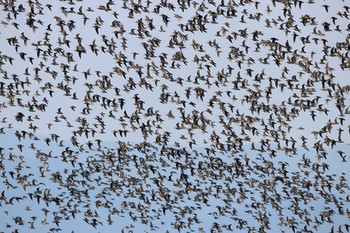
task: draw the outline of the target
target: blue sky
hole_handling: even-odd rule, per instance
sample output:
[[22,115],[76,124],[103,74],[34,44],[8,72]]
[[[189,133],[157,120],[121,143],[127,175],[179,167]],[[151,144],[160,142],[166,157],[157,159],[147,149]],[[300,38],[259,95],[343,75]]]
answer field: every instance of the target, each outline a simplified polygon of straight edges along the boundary
[[[1,43],[1,82],[4,87],[0,100],[1,133],[0,138],[3,189],[7,198],[0,201],[4,213],[0,223],[0,230],[7,233],[17,229],[21,232],[45,232],[60,227],[63,232],[128,232],[131,223],[133,232],[176,232],[176,224],[182,224],[181,232],[208,232],[218,223],[217,231],[248,231],[257,232],[263,223],[257,216],[265,215],[270,222],[268,232],[290,232],[293,220],[297,231],[313,230],[321,232],[343,229],[348,221],[350,208],[348,195],[349,191],[349,90],[348,69],[339,67],[347,57],[348,37],[347,9],[343,3],[327,1],[286,6],[281,3],[268,2],[233,4],[237,17],[219,15],[214,23],[211,14],[226,9],[222,4],[206,1],[201,5],[191,1],[191,6],[182,11],[176,1],[150,2],[149,12],[129,13],[132,2],[114,2],[110,10],[103,10],[108,1],[96,3],[38,1],[31,6],[26,2],[14,1],[16,15],[2,4],[0,39]],[[57,206],[52,198],[48,206],[29,197],[34,193],[63,199]],[[206,31],[182,30],[190,21],[204,19]],[[241,175],[235,176],[232,169],[245,162],[245,158],[249,158],[249,165],[245,165]],[[330,222],[318,223],[329,210],[335,210]],[[26,25],[32,8],[35,30]],[[30,185],[24,189],[18,181],[25,176]],[[17,224],[13,219],[17,216],[23,217],[24,225]],[[274,206],[280,196],[281,216]],[[81,45],[87,51],[79,56],[76,50]],[[102,223],[93,227],[85,222],[85,217],[89,223],[95,220]],[[19,111],[24,114],[24,121],[15,120]],[[341,102],[344,106],[342,115],[336,106]],[[144,144],[149,144],[143,152],[136,149]],[[154,47],[149,57],[146,53],[153,43]],[[308,18],[309,23],[302,25],[301,18]],[[33,215],[35,229],[29,230]],[[32,134],[17,138],[23,131]],[[97,55],[90,49],[94,45],[98,50]],[[173,149],[178,155],[166,155]],[[59,174],[63,177],[60,183],[55,177]],[[34,106],[45,106],[45,112]],[[46,217],[43,213],[43,208],[49,210]],[[19,187],[7,187],[6,182]],[[114,222],[108,225],[108,215]],[[59,226],[54,223],[55,218],[60,220]],[[323,29],[328,22],[330,31]],[[163,96],[168,96],[168,100],[161,102]],[[144,137],[143,126],[149,134]],[[166,16],[170,17],[169,23],[164,22]],[[254,40],[253,33],[261,33]],[[127,129],[127,136],[119,135]],[[153,11],[163,4],[158,13]],[[204,96],[195,95],[204,90]],[[79,145],[71,142],[73,136]],[[129,148],[125,153],[119,148]],[[118,188],[111,187],[114,181]]]

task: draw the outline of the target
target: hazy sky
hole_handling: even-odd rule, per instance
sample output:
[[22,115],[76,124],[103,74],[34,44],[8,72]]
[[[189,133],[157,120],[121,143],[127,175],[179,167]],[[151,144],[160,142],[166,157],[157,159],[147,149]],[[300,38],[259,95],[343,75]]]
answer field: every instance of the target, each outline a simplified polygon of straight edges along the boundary
[[[4,214],[0,221],[0,231],[45,232],[58,227],[64,232],[128,232],[131,223],[133,232],[177,232],[175,225],[182,222],[181,232],[208,232],[217,222],[223,231],[258,232],[264,214],[270,221],[268,232],[291,231],[292,218],[297,231],[311,230],[321,232],[341,229],[345,232],[345,224],[349,222],[350,205],[348,195],[350,119],[349,115],[349,8],[341,1],[298,2],[285,5],[276,1],[221,1],[214,3],[210,1],[184,1],[185,9],[181,9],[178,1],[155,1],[151,2],[141,1],[90,2],[72,1],[6,1],[1,3],[0,64],[2,93],[0,97],[2,182],[6,197],[0,201]],[[244,163],[244,158],[250,158],[250,165],[245,168],[245,175],[234,177],[228,168],[237,166],[237,159]],[[60,204],[39,202],[28,193],[42,196],[47,192],[62,199]],[[176,179],[184,182],[183,174],[188,175],[192,189],[184,193],[185,186],[175,186]],[[176,148],[182,156],[168,157],[162,147]],[[335,210],[331,222],[317,222],[328,210]],[[277,200],[281,194],[281,214],[276,210],[272,200]],[[24,175],[30,184],[24,189],[19,181]],[[129,151],[120,157],[120,148],[129,143]],[[95,219],[100,222],[95,228],[84,222],[85,217],[89,223]],[[15,216],[23,216],[24,225],[16,224]],[[145,152],[136,148],[144,142],[149,144]],[[229,201],[230,188],[236,189],[237,195]],[[228,4],[232,6],[235,16],[227,16]],[[110,187],[114,180],[121,185],[116,191]],[[108,154],[117,160],[116,164],[109,164]],[[277,179],[283,175],[284,170],[289,173],[283,182]],[[24,115],[23,121],[15,120],[19,112]],[[166,201],[164,194],[169,193],[173,201]],[[61,183],[53,178],[59,173],[62,177]],[[24,131],[33,135],[17,138]],[[240,201],[238,193],[245,193],[246,198]],[[147,202],[140,188],[150,200],[153,194],[155,198]],[[306,203],[299,198],[310,194]],[[241,150],[228,147],[241,144]],[[28,228],[34,219],[35,230]],[[198,167],[202,162],[208,173]],[[15,188],[8,187],[8,182],[19,187]],[[17,200],[9,202],[11,197],[21,197]],[[114,222],[108,225],[108,214]],[[161,189],[156,183],[163,179]],[[60,220],[59,226],[54,223],[55,218]],[[300,215],[293,213],[298,206]],[[221,142],[224,148],[218,147],[217,141]],[[304,184],[308,182],[312,184],[308,189]],[[142,127],[149,131],[146,137]],[[216,158],[223,161],[215,165]],[[83,171],[89,171],[88,179]],[[43,208],[49,210],[46,217]],[[190,219],[197,216],[199,222]],[[196,30],[189,29],[194,23]],[[203,202],[206,197],[210,206]],[[262,197],[267,192],[267,201]],[[108,203],[106,207],[97,203]],[[205,197],[197,193],[207,193]]]

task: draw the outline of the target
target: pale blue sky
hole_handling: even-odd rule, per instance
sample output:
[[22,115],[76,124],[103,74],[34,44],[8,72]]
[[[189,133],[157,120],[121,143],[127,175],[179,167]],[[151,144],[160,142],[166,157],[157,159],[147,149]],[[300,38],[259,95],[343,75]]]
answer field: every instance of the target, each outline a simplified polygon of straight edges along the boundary
[[[258,166],[266,165],[261,157],[272,163],[277,173],[282,163],[286,162],[289,178],[299,172],[300,178],[295,177],[295,188],[306,192],[303,182],[310,181],[315,185],[310,191],[316,198],[305,205],[299,200],[299,206],[313,220],[307,228],[317,225],[314,218],[329,208],[334,209],[333,223],[326,222],[319,226],[317,232],[328,232],[334,224],[335,230],[349,222],[347,217],[339,214],[335,203],[350,211],[350,205],[346,199],[349,187],[335,188],[336,183],[350,175],[349,165],[349,92],[344,90],[349,87],[349,69],[342,70],[340,56],[327,56],[323,65],[324,46],[322,39],[327,40],[329,55],[338,42],[349,44],[348,20],[345,16],[344,2],[321,1],[314,4],[303,3],[302,8],[292,6],[290,12],[299,29],[297,40],[293,41],[294,27],[289,28],[290,32],[286,33],[283,3],[261,2],[256,10],[254,3],[234,6],[237,17],[226,18],[219,16],[216,24],[208,22],[206,33],[198,31],[181,31],[180,24],[185,24],[197,14],[207,15],[221,7],[218,1],[215,7],[205,0],[205,11],[197,11],[192,7],[186,10],[161,8],[159,15],[152,12],[159,2],[153,1],[149,12],[137,14],[130,18],[122,2],[115,2],[110,11],[98,9],[100,5],[105,5],[108,1],[83,3],[78,0],[73,6],[67,1],[41,1],[33,5],[36,14],[42,6],[43,14],[34,15],[36,28],[35,32],[26,25],[30,8],[27,2],[15,0],[16,10],[21,3],[26,10],[18,14],[16,20],[11,12],[1,9],[0,49],[3,63],[0,68],[2,72],[1,82],[6,86],[14,83],[13,76],[20,81],[30,80],[31,85],[20,87],[13,106],[9,104],[7,88],[0,100],[6,107],[0,109],[1,126],[5,132],[0,137],[4,175],[0,179],[16,184],[17,180],[9,175],[20,161],[20,157],[9,160],[10,155],[22,156],[27,167],[20,174],[34,174],[29,179],[43,189],[51,190],[52,195],[64,195],[63,205],[59,207],[52,203],[48,206],[30,199],[27,192],[35,192],[35,187],[8,189],[3,185],[7,198],[15,196],[26,196],[26,200],[14,201],[12,205],[1,201],[2,209],[8,213],[0,221],[0,231],[10,232],[17,228],[22,232],[45,232],[57,226],[52,222],[56,211],[61,218],[67,212],[59,210],[70,204],[80,210],[75,219],[62,220],[60,226],[63,232],[119,232],[132,223],[134,232],[149,232],[153,229],[150,223],[133,222],[130,215],[140,215],[137,209],[129,207],[119,215],[112,215],[113,224],[108,226],[107,217],[113,208],[120,210],[123,201],[145,204],[143,198],[127,196],[127,187],[123,186],[119,194],[112,193],[105,198],[98,196],[103,191],[108,190],[111,182],[101,171],[94,171],[92,178],[102,177],[101,182],[89,181],[95,190],[88,189],[90,197],[85,199],[100,216],[92,217],[104,223],[94,228],[84,222],[86,207],[75,198],[71,200],[66,188],[50,180],[50,173],[59,172],[65,180],[80,165],[62,161],[61,154],[69,147],[75,154],[84,169],[88,169],[86,159],[99,159],[110,150],[119,148],[118,141],[135,145],[145,141],[140,129],[133,131],[130,122],[119,121],[126,113],[130,116],[137,111],[134,101],[135,93],[143,101],[145,111],[140,113],[140,125],[151,121],[153,133],[145,140],[156,148],[150,148],[148,156],[134,149],[128,154],[157,168],[155,175],[149,170],[140,175],[131,159],[122,169],[125,176],[139,178],[148,173],[142,186],[150,199],[152,190],[158,190],[155,179],[159,179],[158,173],[164,177],[164,185],[174,199],[181,188],[166,180],[174,171],[173,180],[180,178],[181,172],[175,168],[177,163],[186,163],[185,158],[168,158],[160,152],[162,147],[154,144],[157,135],[170,134],[168,146],[178,145],[189,150],[190,132],[195,142],[192,148],[204,154],[196,156],[194,151],[190,156],[196,168],[200,162],[208,165],[212,158],[221,158],[227,166],[234,164],[236,157],[242,160],[245,155]],[[195,199],[196,192],[191,192],[171,205],[172,209],[157,217],[165,202],[153,201],[147,206],[146,221],[152,220],[156,232],[177,232],[172,224],[185,205],[194,210],[183,217],[186,227],[180,232],[199,232],[201,228],[207,233],[216,221],[222,226],[231,224],[236,233],[237,217],[244,219],[248,226],[259,228],[260,223],[254,218],[256,214],[251,206],[255,202],[263,202],[261,197],[262,183],[272,181],[281,174],[265,174],[259,170],[247,172],[246,176],[228,181],[223,178],[215,179],[207,174],[192,175],[188,167],[184,173],[190,176],[192,184],[206,192],[211,188],[216,192],[216,186],[221,185],[227,192],[227,186],[239,190],[240,184],[244,187],[247,197],[244,204],[234,200],[226,205],[230,213],[216,217],[211,214],[225,205],[223,193],[207,197],[211,206],[207,206]],[[250,137],[243,144],[243,151],[218,152],[210,158],[205,156],[207,148],[212,148],[211,139],[215,132],[223,143],[233,139],[223,134],[224,127],[221,118],[228,122],[215,98],[213,108],[207,106],[214,95],[224,106],[231,118],[242,114],[259,119],[247,127],[237,122],[231,122],[230,129],[239,137]],[[278,216],[270,202],[257,210],[270,212],[270,232],[290,232],[290,228],[278,224],[293,216],[298,223],[297,230],[304,230],[305,220],[294,215],[289,208],[300,194],[287,196],[281,190],[291,191],[295,189],[277,180],[275,192],[271,190],[271,199],[278,194],[284,197],[279,205],[283,208],[283,216]],[[277,38],[282,50],[287,52],[286,41],[299,58],[298,62],[311,61],[310,70],[324,72],[327,79],[333,75],[334,89],[330,91],[334,97],[330,99],[328,90],[322,88],[322,82],[311,83],[313,77],[298,64],[287,63],[294,53],[288,51],[280,66],[276,65],[268,45],[272,37]],[[97,102],[90,105],[90,115],[82,114],[89,86],[93,86],[91,97],[98,95],[117,102],[121,99],[126,100],[123,109],[104,108]],[[310,164],[329,164],[329,170],[321,174],[334,185],[328,199],[320,194],[321,184],[311,166],[302,167],[304,153]],[[181,123],[181,110],[187,117],[196,111],[210,121],[205,132],[199,129],[188,131],[189,125],[179,130],[176,125]],[[84,146],[81,151],[69,141],[81,124],[76,120],[85,118],[91,128],[96,129],[95,138],[77,135],[77,142]],[[257,103],[269,104],[272,110],[267,112],[252,112],[245,98],[260,90],[262,94]],[[139,38],[132,34],[140,18],[147,28],[147,18],[152,19],[155,29],[150,32],[150,37]],[[153,91],[146,88],[135,69],[117,65],[117,57],[123,55],[133,62],[134,67],[142,66],[143,80],[153,86]],[[64,40],[57,23],[61,20],[75,22],[75,28],[70,31],[64,26],[71,47],[57,43]],[[271,134],[264,135],[264,123],[272,129],[269,123],[270,115],[275,123],[282,149],[278,150]],[[314,108],[316,120],[312,120],[312,113],[308,108],[304,111],[291,103],[317,99],[319,103]],[[274,159],[266,152],[252,151],[252,142],[258,150],[261,146],[261,140],[270,140],[271,148],[277,151]],[[44,103],[43,97],[49,100],[45,111],[29,111],[18,103]],[[48,161],[46,177],[40,177],[39,167],[46,165],[37,157],[38,151],[54,155]],[[149,43],[152,38],[161,41],[154,51],[155,57],[146,60],[144,44]],[[279,88],[273,88],[269,102],[264,95],[269,85],[269,76],[286,85],[283,91]],[[187,38],[184,48],[169,48],[169,43],[176,32]],[[175,79],[182,78],[182,85],[165,77],[160,65],[163,54],[167,54],[167,69]],[[346,114],[341,116],[336,106],[336,91],[342,89]],[[187,62],[177,69],[171,67],[172,57],[177,52],[182,52]],[[22,130],[33,132],[39,140],[27,138],[18,143],[15,133]],[[245,55],[240,68],[238,59],[227,59],[232,48],[240,49]],[[227,85],[214,85],[219,73],[228,73],[228,66],[233,68],[232,74],[227,76]],[[287,148],[286,139],[296,141],[297,155],[284,154],[283,148]],[[318,157],[314,147],[317,142],[323,143],[323,147],[328,154],[327,159]],[[284,106],[288,113],[294,108],[300,111],[294,118],[287,119],[279,113]],[[96,85],[106,76],[113,88],[103,91]],[[247,81],[247,88],[234,89],[233,83],[239,76]],[[80,7],[88,19],[84,25],[82,15],[62,12],[62,7],[78,12]],[[315,25],[302,26],[301,16],[315,17]],[[343,130],[342,139],[334,148],[326,144],[327,140],[337,140],[339,129]],[[61,64],[69,64],[68,77],[75,79],[74,84],[65,80]],[[17,122],[14,117],[19,111],[34,120]],[[113,53],[102,53],[101,46],[107,47],[113,40],[116,44]],[[256,41],[252,40],[253,31],[263,32],[258,38],[261,50],[255,51]],[[117,36],[113,32],[121,28],[110,27],[119,20],[126,32]],[[80,57],[75,50],[78,45],[79,37],[87,52]],[[321,130],[330,122],[333,129],[315,138],[314,133]],[[123,123],[128,131],[128,137],[113,136],[114,131],[123,130]],[[162,85],[168,86],[163,92],[170,95],[168,103],[161,103]],[[59,135],[58,143],[51,141],[47,146],[43,140],[53,134]],[[193,223],[191,229],[187,228],[188,217],[198,216],[200,223]],[[43,50],[38,59],[36,47],[45,50],[50,45],[52,50],[45,59]],[[136,83],[136,89],[128,91],[123,90],[129,79]],[[59,51],[72,52],[74,60],[69,63]],[[206,91],[203,100],[195,96],[195,88],[201,88]],[[39,73],[42,82],[35,82],[35,70],[40,64],[44,67]],[[194,82],[197,75],[208,77],[212,85],[208,86],[205,81]],[[97,200],[110,202],[111,208],[96,207]],[[299,89],[288,89],[288,80],[293,78],[297,80],[293,85],[299,85]],[[18,39],[18,54],[14,45],[8,44],[8,37]],[[22,216],[25,224],[21,226],[14,223],[14,216]],[[29,230],[30,216],[36,216],[35,229]],[[155,116],[144,116],[148,109],[159,114],[162,122]],[[114,170],[113,179],[123,181],[123,174]],[[99,49],[97,57],[89,48],[94,42]],[[116,73],[115,66],[127,73],[125,78]],[[70,95],[58,88],[61,84],[70,88]],[[103,152],[97,150],[95,139],[101,140]],[[161,15],[170,16],[170,22],[166,27]],[[254,80],[254,76],[263,73],[265,78],[259,82]],[[337,150],[345,152],[346,162],[342,162]],[[329,22],[331,31],[324,32],[323,22]],[[97,116],[102,117],[105,127],[103,134]],[[258,13],[262,13],[260,21],[248,19]],[[306,96],[301,96],[301,86],[311,92]],[[300,38],[309,36],[311,42],[304,45]],[[202,52],[192,46],[194,41],[206,51]],[[53,86],[53,95],[52,99],[47,89],[49,83]],[[238,35],[231,43],[227,37],[230,33]],[[42,207],[51,211],[46,218],[42,213]],[[346,47],[337,51],[343,57],[347,52]],[[305,137],[307,150],[303,149],[301,137]],[[126,49],[122,48],[122,36],[127,40]],[[92,150],[88,150],[88,141],[95,143]],[[48,45],[43,45],[46,32],[49,39]],[[26,53],[26,60],[21,60],[19,52]],[[259,60],[268,57],[269,64],[264,64]],[[196,57],[203,60],[201,66],[194,61]],[[120,96],[116,96],[114,87],[120,88]],[[246,39],[240,35],[244,29],[248,34]],[[24,34],[29,39],[26,46],[22,38]],[[74,179],[85,180],[79,172]],[[253,134],[250,127],[255,127],[259,134]],[[52,70],[58,73],[55,80],[51,75]],[[213,43],[217,43],[220,47],[218,54]],[[174,119],[166,116],[171,109]],[[100,25],[98,35],[95,30],[96,23]],[[13,58],[13,64],[6,60],[6,56]],[[148,64],[150,68],[150,77],[146,77]],[[24,146],[21,152],[17,146],[20,142]],[[190,89],[192,94],[187,99],[186,92]],[[255,180],[261,185],[249,186]],[[324,4],[330,5],[329,12],[325,10]],[[266,27],[266,20],[271,22],[271,28]],[[138,189],[141,184],[135,184],[131,189]],[[232,215],[233,208],[237,209],[237,216]],[[49,222],[46,226],[40,223],[45,219]],[[248,74],[247,69],[252,69],[252,78]],[[176,6],[178,1],[166,1]],[[335,26],[332,22],[333,16],[337,17]],[[277,115],[273,110],[273,105],[278,108]],[[53,4],[51,12],[46,4]],[[33,56],[33,65],[27,58]],[[84,72],[92,74],[85,79]],[[18,23],[18,30],[14,27],[13,22]],[[323,35],[312,34],[320,30]],[[335,31],[337,24],[342,32]],[[321,110],[325,108],[329,110],[326,114]],[[106,161],[98,163],[109,166]],[[76,189],[85,189],[79,184]],[[10,79],[5,79],[4,71]],[[175,14],[183,18],[176,19]],[[341,117],[345,120],[341,126]],[[25,210],[30,205],[31,211]],[[267,13],[268,6],[272,12]],[[29,147],[34,143],[35,149]],[[206,65],[210,65],[209,73]],[[57,58],[53,59],[55,51]],[[151,66],[157,66],[156,71]],[[181,101],[186,101],[185,107]]]

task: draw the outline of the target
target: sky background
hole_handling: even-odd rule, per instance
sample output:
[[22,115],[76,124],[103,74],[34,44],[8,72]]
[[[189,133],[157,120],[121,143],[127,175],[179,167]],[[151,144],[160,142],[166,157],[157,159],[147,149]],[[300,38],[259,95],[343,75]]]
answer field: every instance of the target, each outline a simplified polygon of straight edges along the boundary
[[[61,228],[62,232],[119,232],[133,224],[133,232],[175,232],[174,223],[184,221],[186,226],[180,232],[209,232],[216,221],[222,228],[231,224],[233,231],[248,232],[248,225],[258,231],[260,224],[255,217],[266,211],[270,222],[269,232],[290,231],[290,225],[284,223],[293,218],[298,223],[297,230],[314,229],[322,213],[330,209],[335,211],[331,223],[323,222],[316,231],[326,232],[350,222],[345,212],[350,210],[348,194],[349,161],[349,69],[339,66],[348,58],[346,46],[340,48],[340,43],[349,44],[347,9],[344,2],[321,1],[314,4],[305,3],[287,6],[279,2],[237,3],[233,6],[237,17],[218,16],[213,23],[210,13],[227,9],[218,2],[214,5],[206,1],[201,6],[192,1],[188,8],[181,11],[176,0],[162,2],[175,6],[174,10],[157,1],[150,3],[149,12],[129,13],[134,3],[117,1],[105,11],[107,1],[92,2],[68,1],[42,1],[33,3],[14,1],[15,15],[6,2],[1,2],[1,83],[0,112],[2,133],[0,139],[3,181],[6,200],[1,200],[3,216],[0,221],[0,229],[4,232],[14,231],[29,232],[31,217],[36,216],[33,232],[45,232],[53,228]],[[209,206],[198,200],[197,191],[179,194],[185,189],[166,179],[171,175],[182,182],[181,173],[187,174],[192,185],[207,194]],[[27,193],[35,193],[38,188],[42,193],[46,190],[62,199],[60,205],[39,203]],[[220,150],[212,139],[217,134],[224,145],[237,143],[226,132],[231,132],[243,139],[242,150],[228,149]],[[289,209],[297,199],[306,194],[292,194],[296,189],[311,193],[316,197],[304,204],[299,200],[298,205],[303,213],[300,218]],[[183,26],[196,19],[196,15],[206,16],[205,32],[180,30]],[[266,191],[271,199],[283,197],[279,204],[283,209],[281,217],[269,201],[262,200],[261,192],[275,180],[275,189]],[[191,129],[191,124],[181,125],[181,112],[192,121],[196,114],[207,120],[205,131],[199,128]],[[250,166],[245,166],[245,176],[234,177],[226,168],[237,165],[237,159],[243,162],[245,157],[250,158]],[[243,189],[247,198],[241,203],[227,193],[230,188]],[[269,111],[252,111],[251,102],[245,101],[258,95],[257,104],[271,106]],[[149,199],[153,190],[158,190],[157,199],[145,204],[144,197],[138,196],[140,186]],[[272,54],[275,47],[287,53],[278,66]],[[276,180],[283,172],[283,167],[288,171],[292,186]],[[177,149],[182,156],[174,157],[166,155],[161,146]],[[160,41],[154,48],[154,57],[147,58],[145,48],[153,42]],[[33,184],[25,189],[15,179],[24,175]],[[328,196],[321,195],[324,182],[331,182],[333,187]],[[152,133],[145,137],[139,128],[143,125],[151,124]],[[122,202],[131,202],[142,206],[145,221],[142,225],[141,211]],[[83,118],[88,124],[88,135],[78,133]],[[271,90],[270,100],[265,97],[270,85],[270,80],[278,80],[279,84]],[[115,101],[117,107],[101,105],[97,98]],[[322,171],[319,178],[313,167],[317,165],[328,165],[328,170]],[[326,140],[338,140],[338,131],[342,129],[342,141],[333,147]],[[38,109],[29,112],[28,105],[45,104],[45,112]],[[296,154],[284,153],[290,146],[290,140],[295,140]],[[84,221],[85,216],[90,223],[94,218],[103,223],[94,228]],[[317,75],[322,75],[334,86],[323,86]],[[318,102],[311,108],[301,108],[297,103]],[[18,139],[15,133],[30,132],[34,136]],[[125,116],[140,115],[139,122],[133,124]],[[169,192],[173,202],[167,203],[160,192]],[[326,158],[314,149],[316,144],[322,144]],[[110,188],[112,180],[120,182],[121,187],[115,191]],[[84,114],[85,99],[91,100],[89,114]],[[143,103],[143,110],[139,110],[135,104],[135,94]],[[186,61],[176,61],[172,67],[173,58],[180,52]],[[167,144],[155,142],[163,135],[169,135]],[[35,30],[26,24],[32,11]],[[14,223],[15,216],[23,216],[24,226]],[[273,164],[272,170],[258,170],[259,166],[267,166],[267,161]],[[200,222],[187,226],[188,218],[198,217]],[[339,112],[336,103],[344,99],[343,115]],[[62,183],[52,180],[52,174],[62,174]],[[117,157],[124,142],[130,150]],[[76,50],[79,43],[87,51],[79,56]],[[195,94],[199,87],[206,92],[202,99]],[[148,143],[147,151],[138,151],[136,146]],[[136,34],[141,21],[145,25],[140,37]],[[155,182],[161,176],[164,180],[160,191]],[[237,229],[239,218],[248,223],[241,229]],[[110,203],[108,208],[95,206],[99,201]],[[309,192],[302,184],[308,181],[314,185]],[[110,153],[116,162],[111,165],[105,157]],[[183,46],[168,46],[176,40],[183,41]],[[19,111],[24,114],[24,121],[15,121]],[[310,22],[303,26],[300,18],[309,16]],[[230,52],[236,49],[245,55],[235,57]],[[314,135],[328,125],[330,129],[321,135]],[[98,212],[98,216],[87,216],[88,209]],[[160,98],[164,95],[169,95],[169,101],[161,103]],[[111,172],[110,176],[95,167],[100,166]],[[281,149],[273,139],[273,130],[277,135]],[[131,62],[118,64],[123,55]],[[201,162],[210,173],[197,169]],[[97,55],[89,48],[95,44],[99,50]],[[119,130],[129,130],[126,137],[119,135]],[[19,187],[6,188],[6,180]],[[255,31],[262,32],[255,41],[252,36]],[[87,169],[91,172],[89,181],[83,174]],[[295,64],[288,63],[294,55],[298,59]],[[107,221],[109,213],[114,221],[110,226]],[[270,144],[270,150],[261,144],[267,140]],[[17,201],[8,202],[11,197],[23,197]],[[218,207],[228,212],[218,216]],[[338,151],[344,151],[345,163],[339,155]],[[288,88],[288,83],[295,79],[293,89]],[[78,190],[76,196],[68,192],[73,188]],[[222,192],[214,195],[218,186],[222,186]],[[312,219],[308,226],[305,221],[305,215]],[[309,61],[309,71],[301,66]],[[226,75],[226,81],[220,82],[218,77]],[[257,203],[266,203],[258,208],[251,208]],[[73,185],[68,187],[70,177],[74,177]],[[329,31],[324,30],[325,23],[330,23]],[[184,164],[185,168],[181,172],[177,164]],[[50,211],[46,217],[43,213],[43,207]],[[72,144],[73,135],[80,146]],[[223,122],[231,122],[227,131]],[[67,152],[72,153],[67,160],[63,159]],[[59,226],[52,222],[61,217]],[[271,150],[277,151],[275,157],[270,156]],[[59,42],[70,40],[69,46]],[[135,184],[127,185],[131,180],[138,180]],[[338,205],[342,207],[344,214],[339,213]],[[168,24],[163,20],[166,16],[170,17]],[[135,89],[127,88],[133,81]],[[100,88],[109,82],[110,88]],[[240,88],[233,88],[238,80]],[[51,136],[59,136],[57,143]],[[214,150],[215,154],[207,154],[208,150]],[[40,223],[46,218],[48,225]],[[162,66],[162,56],[167,63]],[[132,216],[137,216],[137,221],[132,221]],[[22,170],[15,170],[22,163]],[[76,208],[75,219],[71,214]],[[246,88],[241,87],[242,82],[246,83]],[[215,177],[214,173],[226,175]],[[96,140],[102,141],[99,148]],[[148,20],[154,24],[149,28]],[[135,160],[141,167],[139,172]],[[165,215],[161,209],[167,207]],[[68,61],[69,52],[73,59]],[[187,160],[184,149],[189,153]],[[43,168],[45,177],[40,176]],[[341,182],[340,189],[334,188]],[[151,166],[157,169],[153,174]],[[112,214],[114,207],[118,214]],[[181,216],[181,209],[187,214]],[[191,174],[191,166],[196,169]],[[301,136],[306,138],[304,145]],[[232,200],[223,201],[230,196]],[[88,196],[83,196],[84,189]]]

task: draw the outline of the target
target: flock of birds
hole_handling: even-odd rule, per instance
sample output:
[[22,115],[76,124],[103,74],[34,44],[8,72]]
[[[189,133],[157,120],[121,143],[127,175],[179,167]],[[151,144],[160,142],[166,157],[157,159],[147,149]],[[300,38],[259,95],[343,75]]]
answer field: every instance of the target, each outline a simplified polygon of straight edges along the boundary
[[350,79],[350,7],[345,1],[281,0],[262,1],[246,0],[197,1],[193,0],[162,1],[136,0],[83,2],[78,0],[43,1],[39,0],[0,0],[0,175],[0,203],[1,209],[0,232],[290,232],[350,232],[349,158],[350,154]]

